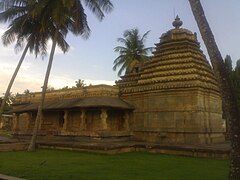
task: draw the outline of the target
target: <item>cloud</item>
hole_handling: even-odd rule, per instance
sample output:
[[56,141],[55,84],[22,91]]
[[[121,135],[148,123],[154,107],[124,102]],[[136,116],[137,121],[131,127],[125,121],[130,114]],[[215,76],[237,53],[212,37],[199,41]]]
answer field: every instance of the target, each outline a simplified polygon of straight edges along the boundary
[[[22,72],[20,73],[19,73],[16,79],[12,88],[11,92],[16,93],[22,93],[25,91],[24,90],[28,89],[32,92],[37,92],[41,91],[41,88],[43,84],[44,77],[41,76],[41,74],[32,74],[31,76],[26,72]],[[56,89],[60,89],[66,86],[70,88],[75,85],[75,81],[77,80],[72,78],[67,75],[57,76],[59,75],[52,75],[54,76],[50,76],[48,86],[54,87]],[[0,89],[0,95],[2,95],[5,91],[10,80],[12,73],[11,71],[1,71],[0,80],[1,78]],[[101,84],[114,85],[115,83],[114,81],[91,79],[85,79],[84,82],[87,85],[96,85]]]
[[[32,61],[33,56],[28,55],[24,61],[21,67],[11,90],[12,93],[23,93],[27,88],[32,92],[41,91],[41,87],[42,87],[45,74],[44,75],[47,62],[43,61]],[[0,97],[4,93],[15,69],[18,63],[20,56],[15,54],[12,47],[5,47],[0,49]],[[75,86],[75,82],[77,79],[72,78],[69,74],[56,74],[58,75],[51,74],[48,84],[56,89],[60,89],[66,86],[70,87]],[[93,84],[91,85],[103,84],[114,85],[114,81],[101,80],[97,79],[84,79],[85,84],[88,85]],[[59,51],[61,50],[56,50]]]
[[88,85],[92,84],[93,85],[103,84],[110,85],[115,85],[115,81],[103,80],[95,80],[88,79],[84,80],[84,83]]
[[59,75],[54,75],[52,76],[51,76],[48,84],[56,89],[58,89],[62,88],[66,86],[71,87],[74,85],[74,79],[70,78],[68,75],[64,75],[58,76]]
[[[23,93],[27,88],[32,92],[40,91],[43,84],[45,73],[45,69],[48,61],[36,61],[32,59],[36,58],[28,53],[26,56],[13,85],[11,91],[13,93]],[[14,50],[14,44],[4,47],[0,42],[0,97],[4,93],[21,56],[22,51],[16,54]],[[63,68],[63,71],[57,74],[52,73],[50,76],[49,82],[48,84],[56,89],[59,89],[67,86],[70,88],[75,85],[76,78],[71,77],[72,72],[67,75],[68,70]],[[95,85],[102,84],[113,85],[116,83],[113,81],[104,80],[96,79],[84,79],[84,83],[87,85]],[[63,53],[58,46],[55,51],[56,58],[63,59]],[[4,33],[7,28],[3,26],[0,26],[0,37]],[[75,48],[70,45],[70,48],[68,54],[68,58],[71,53],[76,50]],[[49,39],[48,44],[48,55],[50,52],[52,43]],[[93,69],[97,69],[99,70],[102,66],[94,65]],[[62,74],[64,71],[66,74]],[[45,58],[48,59],[48,57]],[[42,58],[37,58],[40,59]]]
[[[15,93],[20,92],[18,93],[22,93],[24,90],[29,89],[32,91],[39,91],[42,83],[39,79],[40,77],[36,74],[32,76],[29,76],[24,70],[23,72],[19,72],[12,87],[11,92]],[[9,64],[5,64],[4,67],[6,68],[2,68],[2,63],[1,64],[0,72],[1,71],[0,77],[1,81],[0,86],[0,95],[5,92],[6,89],[12,76],[15,67]],[[28,67],[24,66],[23,65],[22,69],[28,69]]]
[[[59,89],[64,87],[67,86],[70,88],[73,86],[75,86],[75,81],[77,80],[70,77],[68,75],[64,75],[62,76],[52,76],[49,81],[49,85],[50,85],[56,89]],[[101,80],[84,79],[84,83],[87,85],[95,85],[104,84],[111,85],[115,85],[115,81]]]
[[[32,73],[31,70],[33,62],[30,62],[26,61],[27,59],[23,62],[12,87],[11,92],[15,93],[19,92],[20,93],[27,89],[31,89],[33,91],[39,91],[42,83],[42,82],[38,80],[42,78],[40,74],[36,72]],[[1,49],[0,52],[0,96],[4,93],[14,72],[16,67],[18,63],[18,56],[12,56],[10,52],[9,54],[6,53],[5,55]]]

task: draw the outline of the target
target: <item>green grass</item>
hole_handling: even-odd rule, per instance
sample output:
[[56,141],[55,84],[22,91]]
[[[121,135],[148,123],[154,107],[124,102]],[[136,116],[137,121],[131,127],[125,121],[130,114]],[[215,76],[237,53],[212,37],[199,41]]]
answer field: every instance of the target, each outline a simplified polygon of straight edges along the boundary
[[5,130],[0,129],[0,134],[10,134],[10,132]]
[[39,150],[36,152],[0,152],[0,173],[8,175],[11,175],[23,178],[36,180],[39,179],[57,179],[55,180],[64,179],[102,179],[104,180],[111,179],[115,180],[120,179],[126,180],[131,179],[139,180],[140,179],[150,179],[148,180],[160,179],[167,180],[172,179],[183,180],[187,179],[216,180],[227,179],[229,162],[224,160],[217,160],[202,158],[196,158],[177,156],[171,156],[158,154],[142,153],[129,153],[114,155],[105,155],[93,153],[89,153],[55,150]]

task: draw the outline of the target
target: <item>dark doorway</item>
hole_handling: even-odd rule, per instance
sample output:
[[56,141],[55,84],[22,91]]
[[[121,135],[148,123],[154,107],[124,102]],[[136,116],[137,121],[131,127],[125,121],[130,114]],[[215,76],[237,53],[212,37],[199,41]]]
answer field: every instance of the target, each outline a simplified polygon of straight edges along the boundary
[[62,128],[63,128],[64,122],[64,112],[60,112],[59,115],[59,127]]

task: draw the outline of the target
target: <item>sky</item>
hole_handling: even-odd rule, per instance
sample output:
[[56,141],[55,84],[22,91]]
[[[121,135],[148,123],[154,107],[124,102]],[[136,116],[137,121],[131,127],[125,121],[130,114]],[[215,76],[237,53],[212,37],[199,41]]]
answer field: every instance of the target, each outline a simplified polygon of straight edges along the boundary
[[[49,80],[49,86],[59,89],[66,86],[71,87],[75,85],[75,81],[79,79],[83,79],[86,85],[105,84],[113,85],[119,78],[116,71],[112,71],[113,61],[117,58],[118,54],[114,51],[114,47],[122,44],[117,43],[117,38],[122,37],[124,31],[129,29],[138,28],[141,35],[150,30],[146,43],[146,47],[155,47],[154,43],[158,43],[161,34],[173,28],[172,23],[174,19],[174,15],[178,15],[184,23],[182,27],[198,34],[198,40],[201,44],[201,48],[207,56],[206,48],[203,43],[196,23],[192,14],[188,0],[112,0],[115,9],[110,13],[106,15],[102,22],[99,22],[97,18],[89,11],[85,8],[91,32],[91,37],[87,40],[69,34],[66,39],[71,47],[67,53],[63,54],[60,49],[57,49],[54,57],[54,61]],[[234,66],[237,59],[240,59],[240,13],[239,9],[240,5],[240,0],[201,0],[202,4],[209,23],[214,35],[219,48],[223,57],[229,54],[232,58]],[[14,93],[22,93],[28,88],[31,92],[40,91],[43,83],[48,60],[48,56],[43,59],[37,58],[33,55],[27,54],[13,86],[11,92]],[[0,97],[5,91],[10,79],[19,60],[22,52],[15,53],[14,44],[6,47],[4,47],[0,41]],[[0,37],[7,29],[7,24],[0,24]],[[49,41],[49,53],[51,46]]]

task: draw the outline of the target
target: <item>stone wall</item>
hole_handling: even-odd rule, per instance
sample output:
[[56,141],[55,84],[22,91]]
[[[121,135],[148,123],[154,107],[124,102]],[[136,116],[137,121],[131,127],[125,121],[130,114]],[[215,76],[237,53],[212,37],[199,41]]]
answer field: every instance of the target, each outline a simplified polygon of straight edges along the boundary
[[225,130],[224,123],[222,119],[221,98],[217,94],[199,89],[194,89],[188,90],[184,90],[165,91],[148,94],[137,94],[129,96],[125,95],[122,97],[136,106],[134,113],[133,124],[133,131],[136,137],[146,141],[162,143],[187,143],[191,144],[198,143],[215,143],[224,141],[224,134]]
[[[83,97],[103,96],[114,97],[118,97],[119,89],[117,86],[101,85],[95,85],[93,86],[89,86],[78,88],[71,88],[63,90],[58,90],[48,91],[46,94],[45,101],[48,101],[62,99],[67,99]],[[35,102],[39,102],[41,98],[41,92],[37,92],[33,93],[17,95],[15,99],[15,104],[29,103],[29,102],[33,103]]]
[[13,119],[12,115],[8,115],[4,114],[0,117],[0,129],[8,130],[8,132],[11,128],[13,123]]

